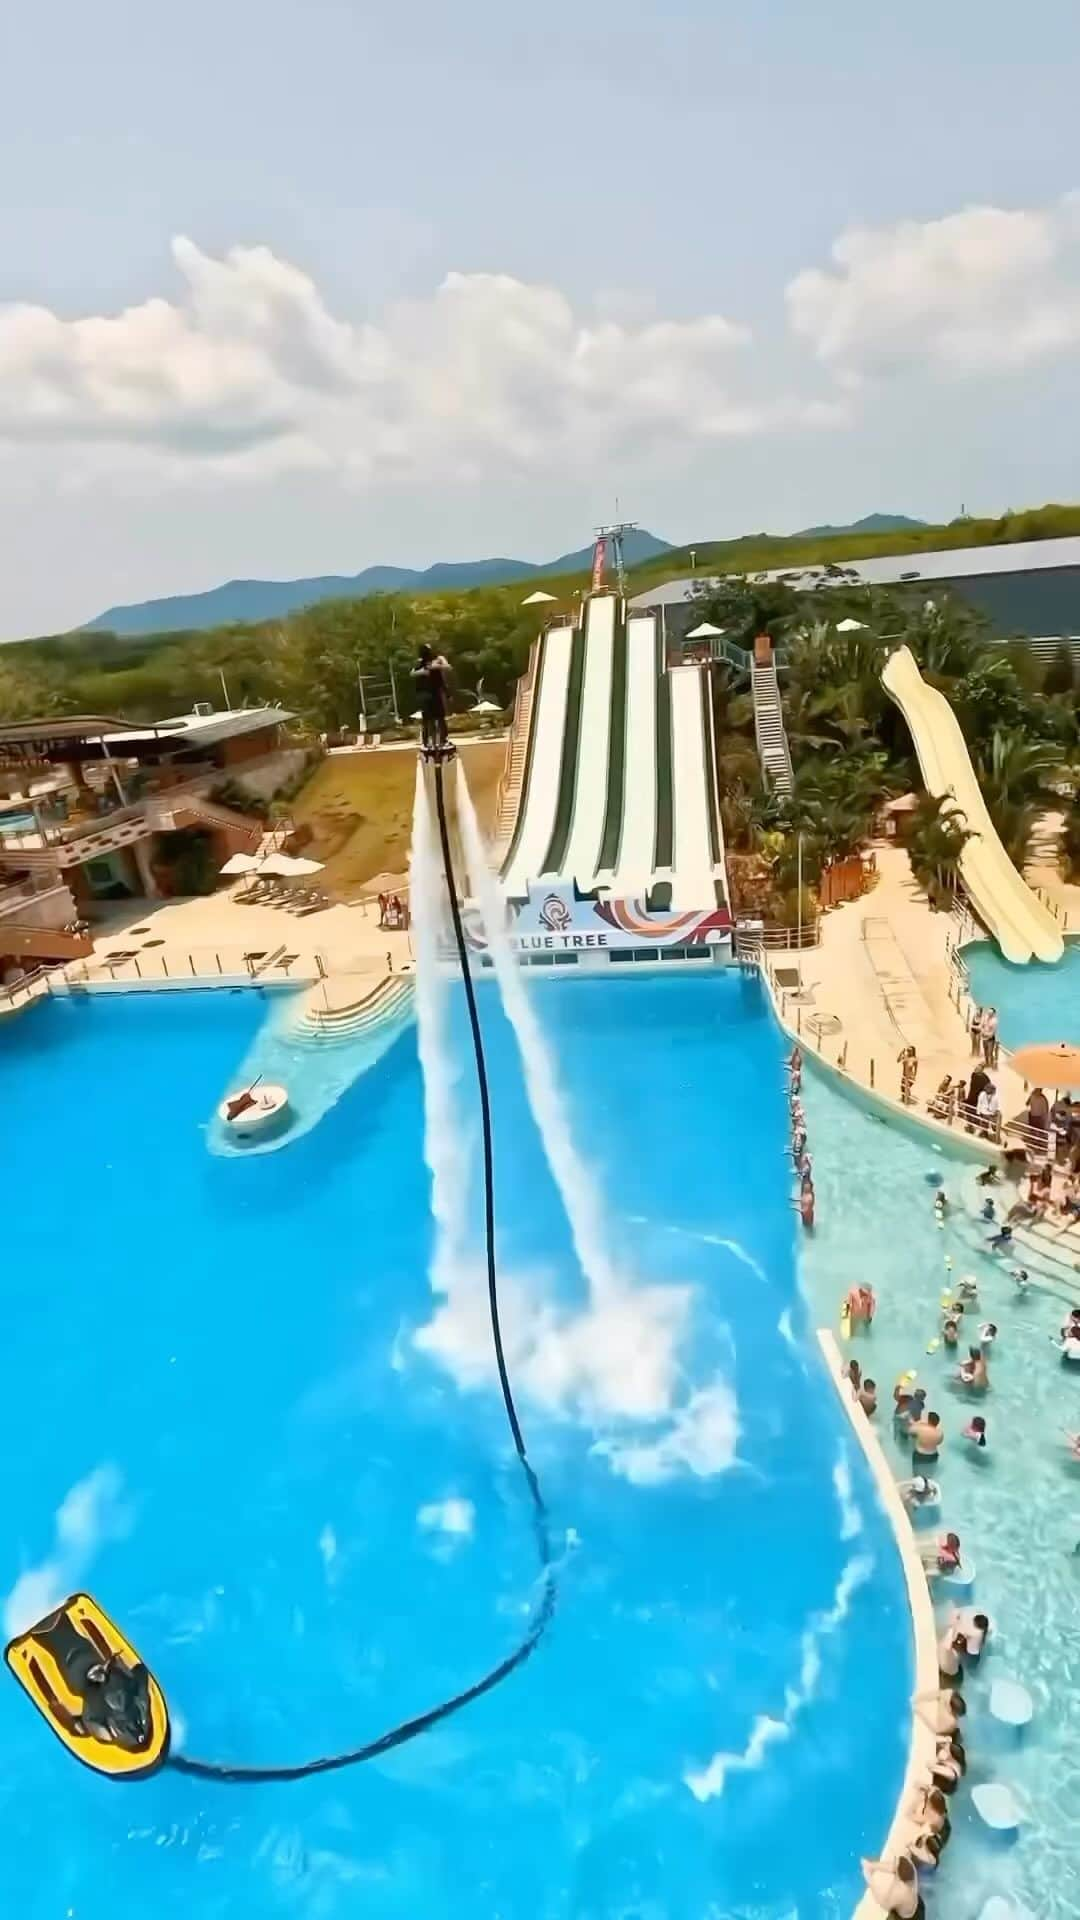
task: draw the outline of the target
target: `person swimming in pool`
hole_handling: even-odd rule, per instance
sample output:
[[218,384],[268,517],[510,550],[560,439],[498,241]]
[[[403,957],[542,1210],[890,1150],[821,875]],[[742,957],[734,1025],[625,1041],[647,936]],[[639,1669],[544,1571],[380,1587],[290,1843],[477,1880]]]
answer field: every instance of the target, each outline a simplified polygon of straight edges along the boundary
[[969,1346],[968,1357],[960,1365],[957,1372],[957,1381],[971,1392],[982,1393],[987,1391],[990,1383],[986,1358],[981,1346]]

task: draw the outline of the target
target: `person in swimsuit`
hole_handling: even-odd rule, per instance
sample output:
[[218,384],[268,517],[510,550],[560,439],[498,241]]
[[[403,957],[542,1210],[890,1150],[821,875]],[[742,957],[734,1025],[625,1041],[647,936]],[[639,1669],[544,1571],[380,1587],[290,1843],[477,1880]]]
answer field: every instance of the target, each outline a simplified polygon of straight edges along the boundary
[[960,1721],[966,1713],[966,1705],[960,1693],[948,1688],[928,1690],[913,1696],[912,1704],[926,1725],[937,1735],[952,1737],[958,1730]]
[[941,1788],[932,1787],[922,1789],[913,1812],[919,1828],[912,1843],[912,1856],[920,1866],[936,1867],[951,1835],[951,1826],[945,1798]]
[[962,1657],[966,1654],[967,1644],[963,1634],[951,1624],[946,1627],[938,1642],[938,1654],[939,1676],[943,1688],[956,1688],[963,1680]]
[[937,1461],[944,1437],[940,1415],[933,1410],[919,1417],[910,1419],[907,1424],[907,1431],[912,1443],[913,1453],[913,1471],[918,1474]]
[[875,1900],[891,1920],[924,1920],[925,1908],[920,1894],[917,1869],[910,1855],[902,1852],[894,1861],[864,1859],[861,1863],[865,1880]]
[[987,1391],[989,1386],[988,1369],[985,1356],[981,1346],[970,1346],[968,1357],[958,1368],[957,1377],[958,1382],[972,1392],[981,1394]]
[[966,1756],[962,1741],[957,1733],[951,1738],[940,1738],[937,1742],[931,1777],[932,1784],[947,1795],[953,1793],[966,1772]]
[[950,1625],[963,1635],[966,1646],[966,1656],[969,1662],[980,1657],[991,1626],[989,1618],[984,1612],[968,1609],[954,1608],[950,1615]]

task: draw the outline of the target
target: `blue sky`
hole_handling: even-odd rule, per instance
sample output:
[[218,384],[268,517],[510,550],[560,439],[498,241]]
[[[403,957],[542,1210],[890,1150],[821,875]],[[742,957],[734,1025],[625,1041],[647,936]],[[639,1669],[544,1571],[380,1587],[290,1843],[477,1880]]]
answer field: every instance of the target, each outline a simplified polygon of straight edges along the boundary
[[526,14],[483,0],[367,7],[340,0],[192,0],[168,13],[124,0],[57,1],[0,25],[5,90],[0,207],[0,636],[59,628],[121,600],[206,586],[231,575],[285,575],[505,552],[540,557],[583,542],[619,493],[624,510],[673,540],[798,525],[882,508],[934,515],[1078,496],[1073,426],[1080,392],[1080,172],[1074,136],[1080,14],[1063,0],[1034,0],[1020,15],[1001,0],[914,0],[893,14],[844,0],[818,10],[780,0],[549,3]]

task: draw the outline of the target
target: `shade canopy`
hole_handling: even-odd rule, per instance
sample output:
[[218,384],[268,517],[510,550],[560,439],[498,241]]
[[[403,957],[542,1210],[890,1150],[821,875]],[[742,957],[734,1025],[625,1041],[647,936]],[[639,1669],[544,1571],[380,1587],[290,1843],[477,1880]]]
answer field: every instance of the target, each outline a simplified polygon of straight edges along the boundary
[[841,632],[849,632],[859,630],[865,630],[866,623],[860,622],[852,618],[847,618],[837,623],[836,631]]
[[692,639],[721,636],[726,631],[707,621],[703,621],[686,635],[686,639]]
[[558,597],[542,590],[536,590],[522,601],[522,606],[528,606],[554,602]]
[[502,711],[499,704],[487,699],[480,699],[469,711],[478,714],[483,714],[498,713]]
[[229,876],[250,874],[258,869],[261,863],[257,856],[241,852],[237,852],[231,855],[221,868],[221,873]]
[[1044,1083],[1055,1088],[1080,1089],[1080,1046],[1062,1042],[1051,1045],[1034,1045],[1017,1049],[1012,1056],[1012,1065],[1025,1081],[1037,1083]]

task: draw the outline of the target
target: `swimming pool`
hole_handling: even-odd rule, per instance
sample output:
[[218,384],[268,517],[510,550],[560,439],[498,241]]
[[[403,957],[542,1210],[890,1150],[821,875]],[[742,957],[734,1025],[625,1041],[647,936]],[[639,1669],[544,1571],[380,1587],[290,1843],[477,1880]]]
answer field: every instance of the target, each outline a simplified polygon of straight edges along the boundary
[[[869,1281],[878,1293],[878,1312],[871,1336],[854,1340],[850,1351],[876,1380],[885,1409],[876,1423],[898,1475],[909,1471],[910,1455],[891,1437],[892,1386],[902,1370],[915,1368],[948,1433],[939,1472],[943,1495],[939,1525],[956,1529],[977,1570],[973,1598],[997,1623],[990,1649],[967,1687],[968,1786],[994,1779],[1012,1785],[1028,1816],[1013,1848],[994,1843],[980,1827],[966,1792],[953,1801],[954,1837],[932,1894],[934,1912],[953,1920],[973,1920],[994,1892],[1016,1897],[1043,1920],[1066,1920],[1080,1904],[1080,1847],[1074,1813],[1080,1769],[1073,1722],[1080,1681],[1079,1466],[1070,1461],[1061,1429],[1080,1430],[1080,1379],[1065,1369],[1049,1343],[1071,1303],[1065,1274],[1019,1299],[1006,1263],[985,1251],[991,1228],[975,1218],[987,1192],[976,1184],[978,1169],[885,1125],[815,1074],[804,1083],[818,1200],[818,1228],[804,1249],[803,1277],[821,1322],[837,1327],[840,1300],[853,1281]],[[950,1382],[957,1360],[926,1348],[940,1330],[946,1254],[953,1260],[952,1278],[974,1272],[980,1288],[975,1323],[993,1319],[1001,1331],[990,1357],[991,1389],[980,1407]],[[1003,1735],[987,1716],[987,1692],[994,1677],[1018,1677],[1035,1696],[1036,1716],[1021,1745]],[[987,1418],[988,1450],[979,1455],[958,1437],[974,1411]],[[942,1177],[953,1208],[943,1231],[936,1225],[929,1175]]]
[[[368,1767],[287,1786],[212,1785],[167,1772],[124,1788],[75,1768],[10,1681],[0,1688],[4,1773],[0,1867],[12,1912],[74,1912],[80,1920],[245,1920],[275,1915],[535,1920],[692,1920],[734,1912],[828,1920],[848,1914],[860,1889],[858,1855],[878,1847],[891,1817],[906,1755],[911,1635],[895,1551],[815,1348],[795,1275],[779,1041],[754,982],[664,978],[553,984],[535,992],[607,1219],[621,1286],[611,1298],[586,1298],[493,988],[482,993],[496,1121],[504,1319],[522,1414],[559,1543],[561,1588],[555,1624],[531,1663],[504,1686],[428,1736]],[[183,1751],[244,1762],[288,1761],[352,1745],[472,1678],[515,1642],[535,1589],[533,1542],[492,1376],[476,1273],[433,1299],[420,1075],[412,1030],[307,1135],[279,1154],[225,1160],[206,1151],[204,1128],[264,1017],[259,995],[241,992],[49,1002],[0,1031],[0,1093],[6,1126],[8,1271],[17,1277],[2,1361],[8,1422],[3,1581],[10,1616],[84,1582],[118,1618],[165,1684]],[[471,1084],[461,1079],[461,1140],[473,1140]]]
[[1034,963],[1020,968],[1003,960],[994,943],[982,940],[964,948],[962,957],[969,970],[972,995],[978,1004],[998,1007],[1000,1039],[1010,1048],[1063,1040],[1080,1044],[1080,940],[1067,940],[1063,958],[1053,966]]

